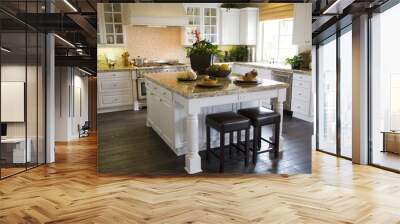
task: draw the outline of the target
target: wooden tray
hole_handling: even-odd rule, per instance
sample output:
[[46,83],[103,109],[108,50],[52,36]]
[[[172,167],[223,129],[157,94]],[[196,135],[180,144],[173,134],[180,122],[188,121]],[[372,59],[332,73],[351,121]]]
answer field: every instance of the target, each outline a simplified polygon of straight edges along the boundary
[[261,81],[257,79],[253,80],[244,80],[239,78],[239,79],[234,80],[234,83],[237,84],[253,85],[256,85],[261,84]]
[[183,82],[193,82],[197,80],[198,79],[189,79],[181,78],[177,78],[178,81]]

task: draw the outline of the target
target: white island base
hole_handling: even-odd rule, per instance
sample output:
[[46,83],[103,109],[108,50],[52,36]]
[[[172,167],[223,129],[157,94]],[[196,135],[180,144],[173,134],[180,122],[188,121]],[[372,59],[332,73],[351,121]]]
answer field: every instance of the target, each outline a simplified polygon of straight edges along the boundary
[[[177,155],[185,155],[185,170],[190,174],[202,172],[201,165],[201,158],[198,152],[206,148],[205,135],[205,117],[207,114],[227,111],[236,111],[237,109],[255,106],[268,105],[271,99],[276,98],[274,109],[282,115],[283,111],[283,102],[286,98],[286,84],[269,80],[263,80],[264,83],[255,88],[230,88],[230,86],[219,91],[215,90],[196,92],[192,85],[176,83],[176,75],[172,74],[150,74],[146,76],[147,102],[147,126],[152,127]],[[211,136],[211,147],[215,147],[219,146],[219,136],[217,132],[212,129]]]

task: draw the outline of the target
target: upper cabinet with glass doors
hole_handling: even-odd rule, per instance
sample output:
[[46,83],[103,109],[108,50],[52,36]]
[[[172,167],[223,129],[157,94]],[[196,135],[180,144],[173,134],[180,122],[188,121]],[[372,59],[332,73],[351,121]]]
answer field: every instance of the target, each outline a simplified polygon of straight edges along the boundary
[[218,33],[219,11],[219,4],[184,4],[187,16],[188,16],[188,24],[185,29],[184,38],[184,45],[190,45],[195,42],[194,33],[197,30],[200,34],[200,38],[208,41],[214,44],[218,44]]
[[104,4],[98,4],[98,24],[97,33],[98,31],[97,40],[97,44],[108,45],[119,45],[123,46],[125,43],[125,37],[122,19],[122,11],[120,3],[106,3]]

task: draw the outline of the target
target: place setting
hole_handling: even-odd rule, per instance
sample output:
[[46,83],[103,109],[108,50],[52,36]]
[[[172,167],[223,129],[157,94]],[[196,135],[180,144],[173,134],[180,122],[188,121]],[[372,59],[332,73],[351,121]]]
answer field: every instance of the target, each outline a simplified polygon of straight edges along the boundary
[[249,86],[258,85],[262,83],[260,79],[257,78],[258,74],[256,70],[254,69],[249,72],[248,72],[244,75],[238,75],[240,76],[236,79],[234,81],[235,84],[240,85]]

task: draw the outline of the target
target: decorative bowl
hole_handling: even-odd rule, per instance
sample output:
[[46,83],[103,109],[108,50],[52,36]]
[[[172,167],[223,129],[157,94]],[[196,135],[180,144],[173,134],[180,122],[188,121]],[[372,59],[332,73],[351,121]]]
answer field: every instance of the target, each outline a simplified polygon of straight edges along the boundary
[[229,76],[231,72],[231,69],[227,70],[221,71],[212,71],[208,70],[207,72],[209,76],[223,78],[225,78]]

